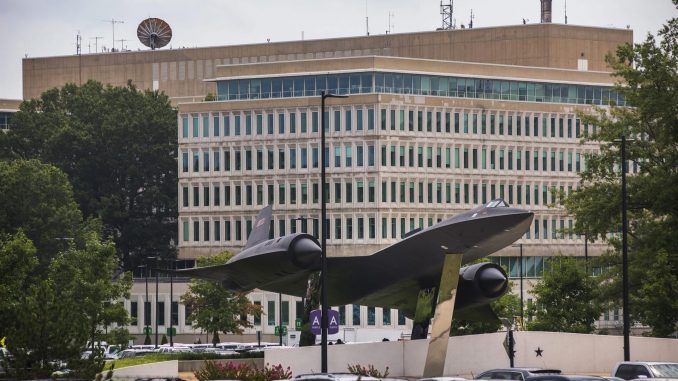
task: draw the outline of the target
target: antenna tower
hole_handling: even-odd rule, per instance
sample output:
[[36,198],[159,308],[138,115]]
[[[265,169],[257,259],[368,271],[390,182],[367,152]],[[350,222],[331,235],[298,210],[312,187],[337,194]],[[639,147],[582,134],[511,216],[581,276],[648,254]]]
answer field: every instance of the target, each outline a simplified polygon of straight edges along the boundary
[[471,9],[469,25],[469,29],[473,28],[473,24],[475,17],[473,13],[473,10]]
[[567,0],[565,0],[564,4],[565,10],[564,8],[565,12],[565,24],[568,24],[567,9]]
[[388,27],[387,34],[391,34],[394,28],[394,24],[392,23],[392,19],[393,17],[394,19],[395,15],[393,12],[389,11],[388,14]]
[[366,22],[366,35],[369,36],[369,25],[368,8],[368,0],[365,1],[366,7],[365,5],[366,14],[366,18],[365,16]]
[[124,42],[128,41],[130,40],[124,39],[120,39],[115,41],[121,42],[121,46],[120,51],[124,51]]
[[111,52],[113,52],[116,50],[114,49],[115,43],[115,24],[121,23],[120,24],[124,23],[125,22],[120,20],[116,20],[113,18],[110,20],[103,20],[101,21],[111,23],[112,27],[112,42],[111,47],[112,45]]
[[80,31],[79,30],[76,36],[76,53],[77,55],[81,55],[82,51],[81,52],[82,45],[81,47],[82,41],[82,37],[80,33]]
[[93,37],[89,39],[94,39],[95,41],[95,53],[98,53],[98,41],[99,39],[103,39],[103,37],[97,36],[98,37]]
[[457,29],[452,17],[453,13],[453,0],[449,0],[449,3],[445,4],[441,1],[440,6],[440,13],[442,16],[442,25],[441,30],[446,30]]

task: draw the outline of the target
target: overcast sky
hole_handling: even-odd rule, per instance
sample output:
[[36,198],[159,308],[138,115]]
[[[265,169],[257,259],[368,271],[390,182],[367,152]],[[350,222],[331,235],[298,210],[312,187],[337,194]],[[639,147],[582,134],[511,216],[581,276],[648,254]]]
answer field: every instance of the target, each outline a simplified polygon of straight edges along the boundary
[[[168,0],[0,0],[0,98],[20,99],[22,95],[21,72],[21,61],[24,56],[33,57],[76,54],[76,32],[82,33],[82,53],[95,52],[95,37],[101,37],[97,46],[110,48],[112,37],[111,18],[125,22],[115,26],[115,40],[125,39],[124,46],[130,50],[145,49],[136,38],[136,28],[139,22],[148,17],[158,17],[167,21],[173,29],[172,47],[195,47],[264,42],[269,38],[271,42],[301,39],[303,34],[306,39],[362,35],[366,33],[365,16],[369,16],[369,30],[371,34],[383,34],[388,28],[390,12],[393,33],[433,30],[441,25],[439,0]],[[633,29],[636,42],[643,40],[648,32],[655,34],[664,22],[678,13],[670,0],[567,0],[568,24],[626,28],[628,24]],[[474,26],[479,27],[520,24],[525,17],[530,23],[539,22],[540,0],[454,0],[456,24],[468,24],[471,8],[475,16]],[[565,0],[553,0],[553,23],[563,23]],[[116,40],[115,47],[120,48],[121,42]]]

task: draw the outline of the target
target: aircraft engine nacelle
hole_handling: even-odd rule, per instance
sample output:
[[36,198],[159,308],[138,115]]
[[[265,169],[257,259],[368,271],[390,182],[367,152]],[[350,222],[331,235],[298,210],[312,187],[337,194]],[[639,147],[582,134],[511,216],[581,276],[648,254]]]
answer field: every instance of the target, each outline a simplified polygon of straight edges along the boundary
[[231,289],[249,290],[255,288],[261,288],[272,282],[279,282],[292,276],[297,276],[320,268],[320,261],[321,251],[319,243],[313,236],[303,233],[299,233],[268,240],[250,248],[233,257],[228,263],[229,277],[230,282],[226,286]]
[[498,265],[491,263],[481,263],[461,268],[459,281],[458,292],[455,305],[456,309],[467,308],[489,303],[503,295],[506,291],[508,287],[508,279],[503,269]]

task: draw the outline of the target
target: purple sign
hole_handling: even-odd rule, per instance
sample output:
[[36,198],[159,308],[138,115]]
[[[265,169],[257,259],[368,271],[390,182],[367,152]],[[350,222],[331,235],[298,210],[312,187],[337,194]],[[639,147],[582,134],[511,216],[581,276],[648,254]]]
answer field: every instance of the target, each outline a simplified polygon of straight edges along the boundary
[[[321,310],[311,310],[309,318],[311,325],[311,332],[316,335],[320,335],[322,332],[321,327],[321,323],[322,315]],[[328,313],[328,334],[337,334],[339,331],[339,315],[338,311],[332,310],[330,309]]]

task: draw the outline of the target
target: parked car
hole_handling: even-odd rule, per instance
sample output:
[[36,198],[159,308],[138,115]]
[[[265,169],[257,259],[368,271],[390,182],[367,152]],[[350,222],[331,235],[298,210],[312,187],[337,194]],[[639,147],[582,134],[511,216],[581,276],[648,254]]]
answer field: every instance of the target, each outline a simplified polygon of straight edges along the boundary
[[12,356],[8,350],[4,348],[0,348],[0,376],[3,376],[7,374],[7,369],[4,368],[5,364],[10,360]]
[[431,377],[429,378],[424,378],[417,380],[420,381],[467,381],[467,379],[460,377]]
[[516,380],[525,381],[527,378],[544,374],[560,374],[562,371],[555,369],[527,368],[502,368],[498,369],[494,369],[483,372],[478,375],[475,379],[494,380]]
[[358,376],[353,374],[347,373],[318,373],[316,374],[304,374],[296,376],[291,380],[296,381],[359,381],[378,381],[379,379],[372,377],[362,376]]
[[157,350],[157,353],[190,353],[192,352],[191,348],[187,347],[162,347]]
[[619,362],[614,368],[612,372],[612,376],[628,380],[643,378],[671,378],[678,379],[678,363],[658,362]]
[[601,377],[595,376],[566,375],[558,374],[546,374],[542,375],[529,377],[525,381],[605,381],[606,379]]

